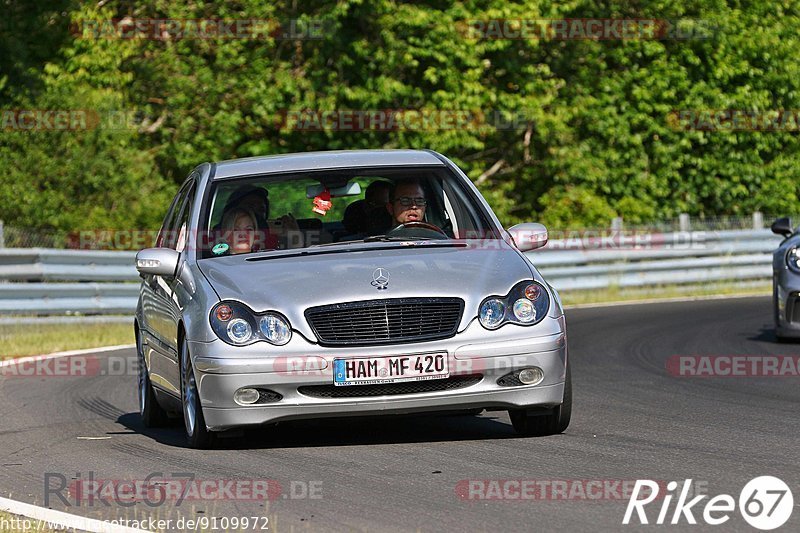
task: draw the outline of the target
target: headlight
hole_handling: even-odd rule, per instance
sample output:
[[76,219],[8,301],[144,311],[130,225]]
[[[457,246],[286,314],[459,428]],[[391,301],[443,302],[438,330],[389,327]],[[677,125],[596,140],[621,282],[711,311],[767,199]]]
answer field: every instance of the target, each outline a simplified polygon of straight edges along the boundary
[[503,321],[505,314],[505,305],[502,300],[495,298],[487,300],[481,305],[479,319],[482,325],[487,328],[492,329],[498,327]]
[[792,248],[787,254],[786,259],[787,265],[789,269],[796,273],[800,273],[800,255],[797,248]]
[[216,304],[210,311],[210,323],[213,330],[220,339],[229,344],[240,346],[263,340],[276,345],[285,345],[291,338],[291,327],[287,319],[275,312],[255,313],[248,307],[240,302],[230,301],[226,301]]
[[535,324],[543,320],[549,310],[550,304],[550,297],[544,286],[534,281],[525,281],[514,286],[510,292],[503,297],[493,296],[483,301],[479,310],[479,320],[482,326],[488,329],[496,329],[507,323],[511,323],[526,326]]
[[277,345],[284,345],[291,339],[291,330],[287,322],[281,317],[275,314],[269,314],[260,318],[259,324],[261,332],[267,339],[270,342]]
[[230,320],[226,329],[227,331],[228,338],[236,344],[244,344],[251,340],[252,336],[252,329],[249,323],[245,319],[237,318],[236,319]]
[[518,299],[513,306],[513,312],[515,317],[521,322],[526,323],[534,321],[536,318],[536,311],[531,301],[527,299]]

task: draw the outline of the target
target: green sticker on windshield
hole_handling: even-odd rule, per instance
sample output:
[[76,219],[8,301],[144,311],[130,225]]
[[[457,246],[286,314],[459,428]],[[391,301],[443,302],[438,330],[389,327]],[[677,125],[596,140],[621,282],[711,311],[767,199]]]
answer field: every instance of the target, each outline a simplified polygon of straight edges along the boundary
[[216,255],[222,255],[229,251],[229,245],[226,243],[220,243],[215,245],[212,249],[212,253]]

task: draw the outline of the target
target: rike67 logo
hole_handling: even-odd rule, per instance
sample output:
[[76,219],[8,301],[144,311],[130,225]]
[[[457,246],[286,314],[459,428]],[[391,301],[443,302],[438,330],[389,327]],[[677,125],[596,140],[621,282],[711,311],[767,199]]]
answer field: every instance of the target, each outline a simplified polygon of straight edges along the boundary
[[[654,523],[659,525],[668,524],[674,525],[684,523],[694,525],[698,523],[694,513],[698,513],[707,525],[720,525],[729,521],[737,506],[733,496],[725,494],[715,496],[701,504],[708,495],[700,495],[688,500],[692,480],[687,478],[678,492],[678,482],[672,481],[667,484],[665,494],[659,493],[663,485],[651,480],[637,480],[628,504],[622,523],[626,525],[630,524],[635,512],[639,524],[651,524],[644,507],[658,499],[660,503],[660,509]],[[740,492],[738,500],[738,510],[744,520],[753,527],[760,530],[773,530],[785,524],[791,516],[794,504],[793,495],[787,484],[780,479],[772,476],[760,476],[749,481]],[[674,498],[677,497],[674,508],[670,509]]]

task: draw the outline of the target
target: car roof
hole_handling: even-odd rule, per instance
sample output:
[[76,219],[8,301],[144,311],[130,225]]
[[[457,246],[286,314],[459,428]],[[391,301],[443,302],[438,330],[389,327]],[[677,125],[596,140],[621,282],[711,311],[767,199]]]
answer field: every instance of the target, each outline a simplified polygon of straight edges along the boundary
[[391,150],[379,149],[381,150],[348,150],[309,152],[246,158],[222,161],[217,163],[213,179],[215,180],[253,175],[288,172],[301,172],[305,171],[367,167],[437,166],[444,166],[444,163],[435,152],[424,150],[409,150],[405,149]]

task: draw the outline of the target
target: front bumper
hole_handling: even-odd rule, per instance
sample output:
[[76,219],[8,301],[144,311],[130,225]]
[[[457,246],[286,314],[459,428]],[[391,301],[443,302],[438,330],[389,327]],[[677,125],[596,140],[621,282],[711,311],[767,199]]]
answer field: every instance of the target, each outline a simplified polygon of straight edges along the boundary
[[[189,342],[189,348],[193,358],[199,393],[207,426],[218,431],[240,426],[250,426],[287,420],[337,416],[396,414],[479,409],[545,408],[559,405],[563,399],[567,345],[563,319],[547,319],[553,321],[543,336],[522,337],[534,328],[501,328],[502,334],[492,333],[492,341],[486,342],[487,333],[477,323],[450,339],[424,343],[362,348],[325,348],[303,342],[302,351],[296,345],[283,356],[259,356],[255,347],[246,347],[253,355],[241,357],[242,348],[235,348],[218,341],[209,343]],[[298,388],[314,385],[331,385],[333,381],[333,358],[341,357],[408,355],[429,352],[447,353],[451,376],[481,376],[480,380],[471,385],[456,389],[388,395],[326,398],[304,394]],[[234,392],[243,387],[261,388],[280,393],[281,401],[260,405],[240,406],[233,401]],[[535,365],[544,371],[544,380],[538,385],[500,386],[496,380],[512,371]],[[232,350],[237,351],[238,358],[224,357]]]

